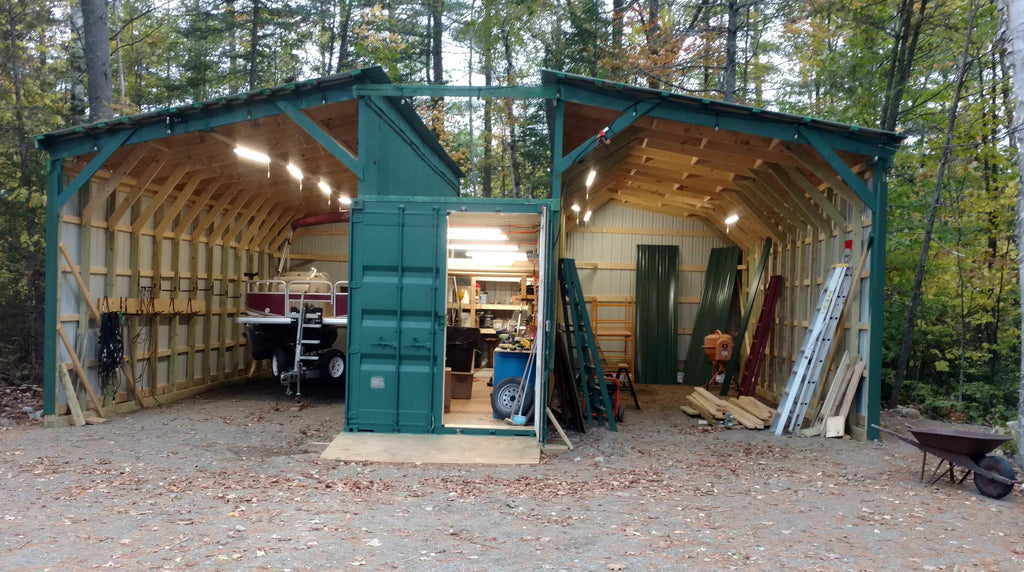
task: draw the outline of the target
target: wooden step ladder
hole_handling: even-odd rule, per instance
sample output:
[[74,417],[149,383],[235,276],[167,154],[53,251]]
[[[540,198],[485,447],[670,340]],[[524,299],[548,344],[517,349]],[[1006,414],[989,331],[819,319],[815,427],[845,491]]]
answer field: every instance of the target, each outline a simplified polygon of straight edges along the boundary
[[587,310],[574,259],[563,259],[558,261],[558,273],[568,345],[577,358],[577,385],[582,392],[585,415],[591,422],[600,425],[606,421],[610,430],[617,431],[614,407],[608,392],[598,350]]
[[779,274],[770,278],[753,337],[745,369],[738,390],[740,396],[753,396],[762,370],[767,346],[775,320],[777,304],[781,294],[783,283],[783,277]]

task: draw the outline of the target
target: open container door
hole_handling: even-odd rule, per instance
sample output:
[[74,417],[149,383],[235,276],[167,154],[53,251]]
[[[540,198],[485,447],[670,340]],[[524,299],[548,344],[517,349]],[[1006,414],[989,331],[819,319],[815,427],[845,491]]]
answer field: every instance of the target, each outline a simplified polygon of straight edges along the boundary
[[[419,197],[367,197],[353,202],[350,235],[349,326],[348,334],[349,372],[346,393],[346,431],[540,435],[546,406],[545,381],[550,368],[543,356],[550,355],[550,333],[546,324],[547,282],[536,285],[538,329],[535,341],[542,364],[534,383],[536,409],[534,423],[525,427],[500,426],[496,428],[452,427],[442,426],[444,382],[448,216],[453,213],[476,213],[489,216],[531,214],[541,219],[539,245],[546,245],[551,234],[547,228],[550,201]],[[546,247],[539,248],[540,280],[548,274]]]
[[550,258],[548,245],[549,233],[549,209],[546,205],[541,210],[541,221],[539,237],[539,244],[538,277],[535,288],[537,320],[537,326],[535,342],[537,350],[537,360],[541,362],[543,366],[534,368],[535,381],[534,386],[534,401],[536,405],[534,417],[534,428],[538,441],[543,443],[546,423],[547,394],[546,377],[547,368],[546,335],[550,327],[546,310],[547,296],[547,266]]

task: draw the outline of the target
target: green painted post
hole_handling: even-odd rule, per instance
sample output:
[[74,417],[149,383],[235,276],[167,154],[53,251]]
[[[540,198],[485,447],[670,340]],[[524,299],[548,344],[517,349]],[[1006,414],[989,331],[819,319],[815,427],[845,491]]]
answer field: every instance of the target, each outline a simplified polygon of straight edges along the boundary
[[63,160],[50,160],[47,181],[46,235],[45,282],[44,352],[43,378],[44,394],[44,415],[55,415],[57,366],[56,345],[56,331],[58,315],[57,302],[57,287],[59,276],[57,260],[59,233],[59,211],[57,205],[63,182]]
[[555,165],[560,162],[563,158],[564,108],[564,103],[560,100],[556,103],[555,114],[554,132],[552,136],[551,163],[552,169],[552,184],[551,195],[552,201],[556,204],[560,204],[561,194],[561,175],[562,171],[556,170]]
[[871,426],[880,422],[883,330],[884,311],[883,313],[886,251],[887,215],[886,209],[888,188],[886,177],[890,159],[880,157],[874,166],[873,179],[875,190],[875,202],[872,215],[872,231],[874,236],[871,256],[869,293],[869,357],[866,399],[867,403],[867,440],[877,440],[879,436],[878,430]]

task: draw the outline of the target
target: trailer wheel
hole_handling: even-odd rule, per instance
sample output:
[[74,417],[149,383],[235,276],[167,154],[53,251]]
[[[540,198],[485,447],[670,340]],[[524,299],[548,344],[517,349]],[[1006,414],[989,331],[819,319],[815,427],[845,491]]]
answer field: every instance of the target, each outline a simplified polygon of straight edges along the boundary
[[[991,498],[998,499],[1002,498],[1009,494],[1013,489],[1013,485],[1000,482],[975,472],[974,479],[976,487],[980,493]],[[992,456],[987,456],[977,463],[979,467],[987,471],[995,473],[1012,480],[1016,477],[1011,465],[1008,460],[1002,457]]]
[[283,374],[292,369],[293,361],[288,358],[285,348],[278,347],[273,350],[271,357],[271,371],[275,380],[281,383]]
[[320,355],[318,362],[318,368],[321,379],[336,382],[340,382],[344,380],[346,368],[345,354],[338,349],[332,348]]
[[[491,395],[491,402],[493,413],[502,419],[510,418],[513,413],[513,408],[516,403],[522,378],[513,376],[504,379],[494,385],[494,389]],[[522,398],[524,401],[522,410],[526,411],[531,408],[533,401],[533,391],[526,391]]]

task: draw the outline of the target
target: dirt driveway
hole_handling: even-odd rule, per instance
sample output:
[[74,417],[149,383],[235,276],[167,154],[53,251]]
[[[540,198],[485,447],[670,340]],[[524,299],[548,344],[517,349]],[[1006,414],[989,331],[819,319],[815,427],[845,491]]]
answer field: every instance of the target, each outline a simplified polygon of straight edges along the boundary
[[601,430],[574,436],[578,449],[545,457],[540,467],[496,467],[345,464],[321,461],[304,444],[331,439],[342,427],[343,406],[334,395],[317,395],[303,412],[290,411],[268,382],[255,383],[116,418],[104,425],[50,430],[22,425],[0,431],[0,551],[3,570],[186,569],[235,570],[631,570],[1024,570],[1024,495],[1019,490],[999,502],[979,496],[972,485],[927,487],[916,481],[919,453],[904,444],[772,437],[767,432],[706,430],[678,410],[678,388],[641,388],[642,413],[629,408],[619,434]]

